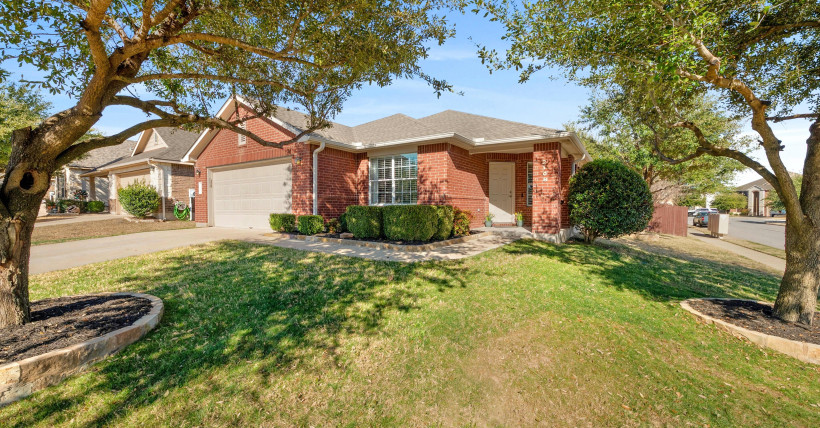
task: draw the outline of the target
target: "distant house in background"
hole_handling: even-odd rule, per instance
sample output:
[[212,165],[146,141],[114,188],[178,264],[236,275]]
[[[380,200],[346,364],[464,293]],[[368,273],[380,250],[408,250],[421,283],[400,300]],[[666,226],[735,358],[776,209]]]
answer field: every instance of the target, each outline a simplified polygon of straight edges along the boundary
[[762,178],[737,187],[735,191],[746,196],[748,202],[747,207],[749,211],[749,216],[769,216],[769,208],[766,204],[765,199],[769,192],[773,191],[773,187]]
[[112,214],[125,214],[117,199],[117,190],[137,181],[142,181],[155,187],[164,201],[157,215],[161,218],[173,218],[174,201],[181,201],[187,204],[191,203],[189,195],[193,193],[195,183],[194,176],[194,161],[181,161],[197,139],[200,134],[173,128],[155,128],[142,133],[129,156],[81,175],[91,183],[99,183],[105,181],[108,187],[107,200]]
[[137,142],[129,140],[118,145],[92,150],[82,157],[64,166],[54,174],[47,197],[54,200],[65,199],[73,199],[75,190],[85,190],[88,194],[87,200],[94,200],[109,201],[109,188],[107,178],[93,182],[81,178],[83,174],[119,161],[130,156]]

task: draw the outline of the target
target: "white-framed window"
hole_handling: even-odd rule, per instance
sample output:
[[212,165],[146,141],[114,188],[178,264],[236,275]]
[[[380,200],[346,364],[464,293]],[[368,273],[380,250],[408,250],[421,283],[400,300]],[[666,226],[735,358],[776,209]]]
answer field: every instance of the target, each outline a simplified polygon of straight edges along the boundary
[[416,204],[418,199],[418,189],[417,184],[418,176],[417,153],[394,155],[371,158],[369,176],[370,180],[369,192],[371,205]]
[[526,180],[527,184],[526,191],[526,206],[532,206],[533,182],[533,163],[528,161],[527,166],[527,176]]
[[[238,134],[238,145],[241,146],[246,145],[247,141],[247,136],[242,134]],[[237,125],[237,127],[241,129],[246,130],[246,124],[247,123],[243,122]]]

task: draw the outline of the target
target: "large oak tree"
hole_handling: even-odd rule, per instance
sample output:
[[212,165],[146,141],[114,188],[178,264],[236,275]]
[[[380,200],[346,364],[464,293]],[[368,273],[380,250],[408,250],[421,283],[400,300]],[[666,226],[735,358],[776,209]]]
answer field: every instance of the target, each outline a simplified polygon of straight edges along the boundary
[[[144,130],[162,126],[213,127],[230,129],[265,145],[279,147],[289,142],[269,142],[241,128],[238,122],[273,113],[277,105],[302,105],[311,116],[302,135],[327,125],[352,90],[363,84],[387,85],[396,77],[416,77],[426,80],[436,91],[449,90],[449,85],[424,74],[417,63],[426,56],[428,42],[442,43],[453,31],[443,18],[436,15],[437,2],[420,0],[266,0],[5,0],[0,7],[0,56],[7,68],[0,76],[9,79],[8,63],[35,67],[44,78],[28,82],[71,97],[77,104],[46,118],[37,126],[14,130],[9,159],[0,188],[0,327],[18,325],[29,321],[28,270],[30,239],[40,202],[48,189],[52,171],[95,148],[115,145]],[[114,135],[80,140],[112,105],[132,108],[146,119]],[[234,94],[254,100],[254,114],[229,122],[213,118],[207,107]]]
[[[657,139],[656,154],[670,163],[682,163],[704,156],[720,156],[734,159],[755,171],[773,186],[787,210],[786,243],[786,268],[774,306],[774,314],[786,321],[811,324],[816,309],[820,269],[820,4],[815,0],[795,0],[776,2],[761,0],[638,0],[563,0],[526,3],[522,6],[478,0],[478,6],[486,9],[505,25],[510,47],[502,55],[485,48],[480,54],[495,67],[513,67],[522,70],[522,81],[544,68],[556,68],[570,79],[592,87],[616,88],[631,93],[636,114],[654,114],[663,119],[666,128],[688,129],[699,143],[691,153],[671,157],[665,152],[662,139]],[[714,94],[729,108],[747,117],[765,152],[765,164],[732,147],[709,139],[695,118],[688,117],[677,107],[706,92]],[[781,158],[782,142],[770,125],[773,121],[809,119],[807,149],[803,170],[803,188],[799,195]]]

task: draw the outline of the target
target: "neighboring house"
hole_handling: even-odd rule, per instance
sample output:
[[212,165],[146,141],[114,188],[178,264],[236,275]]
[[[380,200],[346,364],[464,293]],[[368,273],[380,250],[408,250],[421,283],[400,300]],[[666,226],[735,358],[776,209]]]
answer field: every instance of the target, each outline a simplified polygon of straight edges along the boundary
[[[449,110],[419,119],[398,114],[353,127],[334,123],[331,128],[315,132],[281,149],[266,147],[228,130],[215,129],[204,132],[182,160],[195,162],[196,184],[195,220],[200,224],[214,226],[268,228],[268,214],[274,212],[309,214],[314,211],[328,218],[336,218],[350,205],[425,204],[449,204],[473,213],[473,226],[481,226],[488,212],[494,214],[496,223],[513,225],[515,212],[524,212],[526,226],[541,238],[563,242],[571,231],[566,200],[569,179],[577,166],[591,159],[574,133]],[[273,117],[252,119],[246,122],[248,130],[270,141],[286,141],[298,134],[306,122],[305,114],[280,108]],[[218,118],[235,120],[237,105],[241,115],[251,113],[244,104],[228,100],[219,111]]]
[[190,204],[189,195],[193,193],[194,185],[194,167],[192,162],[182,160],[197,139],[199,134],[174,128],[155,128],[142,133],[134,146],[130,156],[83,174],[90,182],[106,180],[108,187],[108,200],[111,212],[115,214],[125,214],[118,201],[117,190],[137,181],[142,181],[155,187],[161,196],[162,204],[156,215],[160,218],[173,219],[174,200]]
[[[770,216],[770,210],[766,203],[766,198],[770,192],[774,192],[773,187],[765,179],[762,178],[742,185],[736,188],[737,192],[746,196],[748,203],[749,216]],[[800,174],[793,172],[788,173],[793,177]]]
[[56,199],[74,199],[73,192],[77,190],[85,190],[88,194],[87,200],[98,200],[107,202],[109,198],[109,188],[107,178],[90,182],[82,178],[81,175],[130,156],[137,142],[129,140],[118,145],[96,149],[89,152],[80,158],[64,166],[55,173],[52,179],[51,186],[47,194],[47,198]]

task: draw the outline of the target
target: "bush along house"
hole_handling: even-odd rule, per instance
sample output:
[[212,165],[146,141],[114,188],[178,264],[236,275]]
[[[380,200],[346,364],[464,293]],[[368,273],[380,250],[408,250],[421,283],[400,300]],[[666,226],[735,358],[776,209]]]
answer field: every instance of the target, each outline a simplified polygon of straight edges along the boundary
[[[269,213],[320,214],[327,219],[336,218],[351,205],[444,204],[472,212],[472,227],[483,226],[487,214],[492,214],[494,226],[514,225],[516,212],[523,213],[525,226],[538,238],[558,242],[566,240],[571,232],[566,199],[569,178],[578,166],[589,161],[590,157],[574,133],[448,110],[419,119],[397,114],[353,127],[335,123],[329,128],[312,133],[281,149],[266,147],[229,130],[215,129],[204,131],[181,161],[194,163],[196,184],[195,219],[198,225],[268,229]],[[280,107],[272,117],[250,119],[242,126],[269,141],[285,141],[293,138],[307,122],[307,115]],[[216,115],[230,121],[252,113],[242,101],[229,99]]]

